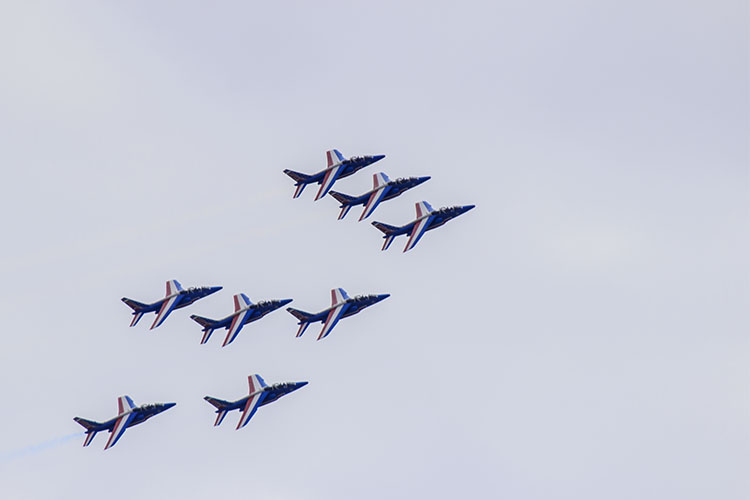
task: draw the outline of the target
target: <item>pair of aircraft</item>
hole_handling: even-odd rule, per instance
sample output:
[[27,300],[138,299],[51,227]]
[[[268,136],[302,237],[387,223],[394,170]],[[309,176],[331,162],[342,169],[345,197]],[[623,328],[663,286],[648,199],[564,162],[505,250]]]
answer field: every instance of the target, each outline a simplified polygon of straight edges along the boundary
[[[235,340],[244,325],[260,319],[271,312],[290,303],[293,299],[274,299],[253,304],[244,293],[234,295],[234,313],[222,319],[215,320],[192,314],[191,318],[203,327],[203,336],[200,344],[205,344],[216,329],[224,329],[229,330],[222,346],[226,346]],[[292,308],[286,310],[298,319],[300,327],[296,336],[300,338],[311,323],[322,322],[323,327],[317,339],[320,340],[328,335],[339,320],[353,315],[367,307],[388,298],[390,294],[367,295],[350,298],[344,288],[331,289],[331,306],[318,313],[310,313]],[[169,280],[166,285],[167,292],[165,297],[151,304],[144,304],[125,297],[121,300],[132,308],[134,317],[130,325],[134,326],[145,312],[157,312],[157,317],[152,325],[152,329],[162,324],[171,311],[188,305],[203,297],[221,289],[221,287],[203,287],[184,290],[177,280]]]
[[[217,417],[214,426],[220,425],[227,413],[234,410],[241,410],[241,416],[237,426],[237,430],[245,426],[260,407],[275,401],[284,396],[308,384],[308,381],[298,382],[287,382],[268,386],[259,375],[255,374],[248,377],[249,387],[249,395],[232,402],[207,396],[203,398],[216,408]],[[126,395],[118,398],[118,414],[113,418],[104,422],[98,422],[77,417],[73,419],[87,430],[83,446],[89,446],[98,432],[109,431],[110,436],[104,450],[108,449],[115,445],[127,428],[137,425],[160,413],[174,407],[177,403],[159,403],[136,406],[131,398]]]
[[[296,190],[292,198],[298,198],[308,184],[318,183],[320,187],[315,198],[316,202],[328,193],[342,204],[338,219],[342,220],[353,206],[364,205],[364,209],[359,219],[361,221],[370,216],[381,202],[396,198],[406,191],[427,181],[431,177],[415,177],[391,181],[385,173],[373,174],[373,189],[359,196],[352,196],[330,190],[336,180],[349,176],[385,157],[385,155],[363,156],[346,159],[337,149],[327,151],[327,168],[315,174],[306,174],[290,170],[283,171],[295,181]],[[474,208],[476,205],[445,207],[438,210],[433,209],[429,203],[423,201],[416,204],[417,218],[404,226],[394,226],[379,222],[371,223],[383,233],[385,241],[382,250],[387,250],[395,237],[404,234],[410,235],[403,252],[411,250],[419,241],[425,232],[441,226],[450,220]]]
[[[228,333],[222,345],[226,346],[236,339],[242,327],[246,324],[259,320],[271,312],[290,303],[293,299],[275,299],[263,301],[255,304],[243,293],[234,295],[234,313],[222,319],[214,320],[192,314],[191,318],[202,326],[204,333],[200,344],[205,344],[216,329],[227,329]],[[169,314],[174,310],[187,306],[202,298],[222,289],[222,287],[198,287],[185,290],[177,280],[171,280],[166,283],[166,296],[158,301],[148,304],[138,302],[128,298],[122,298],[123,302],[133,309],[133,319],[130,326],[135,326],[144,314],[150,312],[156,312],[157,316],[150,329],[153,329],[161,325]]]

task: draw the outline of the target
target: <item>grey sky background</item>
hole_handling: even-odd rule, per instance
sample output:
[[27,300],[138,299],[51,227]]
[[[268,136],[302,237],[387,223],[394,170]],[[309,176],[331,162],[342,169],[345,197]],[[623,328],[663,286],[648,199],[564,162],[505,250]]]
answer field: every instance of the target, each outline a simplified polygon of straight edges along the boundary
[[[0,488],[3,498],[218,498],[231,494],[270,499],[492,498],[535,499],[747,499],[750,494],[748,199],[748,5],[743,1],[522,2],[15,2],[0,3],[0,147],[3,235],[0,251],[0,313],[5,333],[0,358]],[[355,195],[370,189],[372,174],[431,175],[433,180],[378,209],[371,219],[400,225],[413,219],[417,200],[438,206],[474,203],[478,208],[424,237],[415,250],[402,255],[403,241],[381,254],[381,234],[353,213],[343,222],[332,198],[313,203],[310,189],[297,201],[283,168],[314,172],[324,167],[324,151],[335,146],[345,154],[387,154],[386,159],[335,186]],[[341,323],[325,341],[315,342],[317,327],[295,340],[295,319],[282,310],[246,327],[233,344],[223,350],[217,337],[204,347],[190,313],[220,318],[232,311],[231,294],[245,292],[254,300],[291,297],[299,309],[317,311],[329,305],[329,289],[342,286],[351,294],[391,292],[392,298]],[[235,432],[236,413],[217,429],[204,395],[233,399],[245,395],[251,372],[269,381],[309,380],[309,386],[259,411],[247,428]],[[71,418],[111,419],[122,393],[139,403],[175,401],[178,407],[132,429],[107,453],[103,434],[84,450],[81,437],[55,441],[82,430]],[[147,302],[161,298],[168,278],[186,285],[223,285],[225,290],[171,315],[162,327],[149,333],[149,318],[133,329],[122,295]]]

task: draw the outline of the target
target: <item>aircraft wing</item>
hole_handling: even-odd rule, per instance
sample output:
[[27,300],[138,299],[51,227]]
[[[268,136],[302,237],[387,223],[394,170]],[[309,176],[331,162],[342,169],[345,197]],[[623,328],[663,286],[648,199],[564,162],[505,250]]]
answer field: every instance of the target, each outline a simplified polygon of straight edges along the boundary
[[135,417],[135,412],[131,412],[121,416],[116,420],[111,432],[109,439],[104,449],[107,449],[115,445],[126,429],[130,423]]
[[406,246],[405,245],[404,252],[405,252],[413,248],[418,242],[424,234],[433,218],[433,216],[429,216],[419,221],[415,224],[413,228]]
[[330,310],[324,324],[323,328],[320,333],[317,340],[320,340],[328,335],[340,319],[346,305],[345,302]]
[[174,296],[164,301],[160,310],[159,311],[155,320],[151,327],[153,329],[161,325],[167,317],[174,309],[180,296],[181,295],[174,295]]
[[226,346],[230,343],[236,338],[242,327],[253,312],[252,309],[248,309],[234,316],[234,317],[230,326],[229,331],[222,346]]
[[265,392],[259,392],[249,397],[245,406],[239,422],[236,429],[239,429],[245,426],[255,413],[260,405],[265,395]]
[[384,186],[372,193],[360,217],[360,221],[370,216],[382,200],[384,196],[388,186]]
[[342,171],[344,167],[343,162],[337,166],[330,168],[326,173],[324,177],[320,188],[317,194],[315,199],[316,201],[320,199],[326,195]]

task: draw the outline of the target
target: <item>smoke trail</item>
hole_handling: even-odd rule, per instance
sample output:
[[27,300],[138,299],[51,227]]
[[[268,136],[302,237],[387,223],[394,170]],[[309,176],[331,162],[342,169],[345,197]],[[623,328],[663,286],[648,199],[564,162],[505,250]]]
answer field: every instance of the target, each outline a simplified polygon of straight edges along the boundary
[[31,455],[35,455],[62,445],[77,437],[83,436],[86,432],[79,432],[56,438],[37,444],[13,451],[0,453],[0,464],[6,463],[26,457]]

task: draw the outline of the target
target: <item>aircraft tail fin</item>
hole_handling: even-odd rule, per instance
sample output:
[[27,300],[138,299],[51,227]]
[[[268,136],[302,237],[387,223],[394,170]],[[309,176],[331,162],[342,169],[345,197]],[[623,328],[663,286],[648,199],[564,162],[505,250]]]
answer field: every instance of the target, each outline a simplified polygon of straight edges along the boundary
[[339,215],[338,220],[342,220],[347,214],[352,207],[352,203],[356,198],[342,193],[333,191],[329,191],[329,194],[341,203],[341,211]]
[[202,326],[204,334],[201,340],[201,344],[205,344],[209,339],[213,332],[217,327],[218,321],[195,315],[191,315],[191,318]]
[[85,419],[79,417],[75,417],[74,420],[85,428],[86,428],[86,437],[83,445],[84,447],[89,446],[98,431],[96,430],[101,424],[97,422]]
[[384,233],[385,242],[381,250],[387,250],[400,229],[400,228],[379,222],[373,222],[371,224]]
[[298,198],[302,193],[306,185],[312,182],[313,176],[306,174],[287,169],[283,172],[296,181],[296,190],[293,198]]
[[133,319],[130,325],[131,327],[135,326],[143,315],[146,308],[148,308],[148,305],[125,297],[124,296],[121,300],[133,310]]
[[355,197],[338,192],[334,191],[329,191],[329,195],[330,195],[343,204],[351,203],[355,198]]
[[228,407],[231,405],[229,402],[208,396],[207,395],[204,399],[217,408],[217,417],[214,426],[217,426],[221,424],[228,411]]
[[97,422],[85,419],[79,417],[75,417],[74,420],[85,428],[89,431],[90,431],[101,425],[99,422]]
[[222,409],[226,409],[227,407],[231,406],[231,403],[220,399],[209,396],[204,397],[204,399],[215,407],[220,410]]
[[379,222],[372,222],[372,225],[381,231],[386,235],[384,236],[388,236],[398,231],[400,228],[383,223]]
[[287,311],[297,318],[300,326],[296,335],[296,337],[301,337],[304,333],[307,328],[310,324],[310,320],[315,316],[311,314],[297,309],[289,307]]

